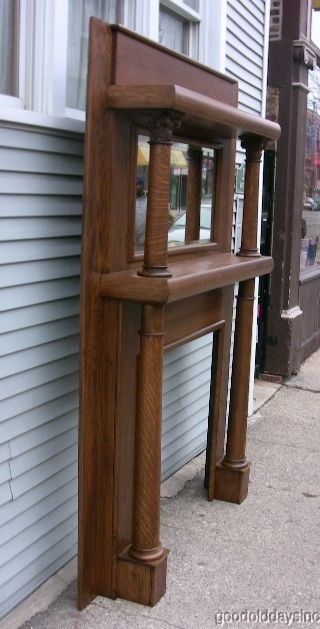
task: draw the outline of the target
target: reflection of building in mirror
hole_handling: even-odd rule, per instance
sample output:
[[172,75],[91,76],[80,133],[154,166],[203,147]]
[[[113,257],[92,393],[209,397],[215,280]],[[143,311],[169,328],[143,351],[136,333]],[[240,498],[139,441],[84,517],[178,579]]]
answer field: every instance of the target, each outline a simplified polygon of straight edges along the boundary
[[[215,155],[212,148],[190,146],[184,143],[176,142],[172,145],[170,156],[170,174],[168,208],[168,247],[187,244],[193,242],[211,242],[213,235],[212,225],[213,219],[213,199]],[[147,135],[139,135],[138,140],[136,180],[136,203],[135,236],[136,251],[141,251],[144,243],[148,193],[149,175],[149,158],[150,154],[149,139]]]

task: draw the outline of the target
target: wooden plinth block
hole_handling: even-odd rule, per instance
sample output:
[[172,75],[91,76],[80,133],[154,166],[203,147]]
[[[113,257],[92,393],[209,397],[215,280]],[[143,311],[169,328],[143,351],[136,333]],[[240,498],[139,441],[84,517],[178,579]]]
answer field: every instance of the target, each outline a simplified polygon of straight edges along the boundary
[[117,561],[117,583],[116,596],[136,603],[150,606],[154,606],[162,597],[165,593],[166,587],[167,557],[170,551],[165,548],[162,557],[158,560],[147,562],[138,561],[129,555],[128,548],[119,557]]
[[221,461],[216,467],[215,476],[214,499],[240,504],[244,501],[247,496],[251,462],[247,463],[245,467],[239,468],[233,468],[225,466]]

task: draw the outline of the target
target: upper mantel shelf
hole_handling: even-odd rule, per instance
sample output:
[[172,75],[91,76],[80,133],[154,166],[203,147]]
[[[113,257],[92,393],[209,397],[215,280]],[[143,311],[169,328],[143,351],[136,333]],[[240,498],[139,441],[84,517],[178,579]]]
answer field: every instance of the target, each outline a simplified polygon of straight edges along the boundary
[[121,299],[145,303],[159,303],[166,304],[223,287],[231,285],[244,280],[271,272],[273,265],[272,258],[263,256],[252,257],[240,256],[228,253],[204,251],[203,254],[178,256],[176,260],[170,259],[169,269],[173,276],[168,278],[141,276],[137,274],[138,265],[134,265],[131,269],[125,271],[102,273],[100,277],[100,293],[103,298]]
[[112,85],[108,88],[107,97],[107,106],[112,109],[138,110],[142,111],[151,110],[171,110],[183,114],[182,126],[199,127],[209,131],[219,138],[230,138],[247,134],[252,134],[268,140],[276,140],[280,135],[280,126],[266,119],[246,113],[233,106],[229,105],[207,96],[178,85]]

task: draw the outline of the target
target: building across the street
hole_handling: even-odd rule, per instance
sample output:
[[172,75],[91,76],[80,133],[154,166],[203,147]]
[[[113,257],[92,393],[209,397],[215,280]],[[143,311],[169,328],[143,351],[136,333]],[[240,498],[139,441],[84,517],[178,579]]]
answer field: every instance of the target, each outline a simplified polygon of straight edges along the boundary
[[271,278],[262,281],[260,290],[261,300],[260,371],[274,376],[287,377],[297,372],[302,362],[320,346],[320,339],[320,125],[320,3],[303,0],[272,0],[268,78],[268,116],[280,123],[282,132],[276,147],[272,147],[266,152],[265,167],[263,215],[265,223],[264,253],[272,253],[275,266]]

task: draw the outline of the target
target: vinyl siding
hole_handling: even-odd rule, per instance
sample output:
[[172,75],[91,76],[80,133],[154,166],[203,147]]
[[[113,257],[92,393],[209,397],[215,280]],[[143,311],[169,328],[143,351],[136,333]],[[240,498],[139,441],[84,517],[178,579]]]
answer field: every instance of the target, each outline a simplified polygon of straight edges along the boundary
[[199,453],[206,447],[210,388],[213,334],[209,334],[187,343],[176,349],[166,352],[164,360],[162,444],[162,479],[166,478]]
[[[263,108],[263,83],[265,70],[264,65],[264,39],[266,0],[227,0],[226,54],[225,65],[225,72],[239,82],[239,96],[238,100],[239,108],[251,114],[261,115]],[[241,164],[244,159],[244,152],[238,141],[237,150],[237,163]]]
[[226,64],[226,73],[239,81],[239,108],[252,113],[261,114],[262,104],[263,71],[264,55],[264,40],[265,6],[264,0],[228,0],[227,5]]
[[77,135],[53,133],[48,130],[5,125],[0,130],[0,450],[0,615],[4,615],[76,554],[77,530],[77,448],[78,414],[79,288],[82,191],[83,137]]

